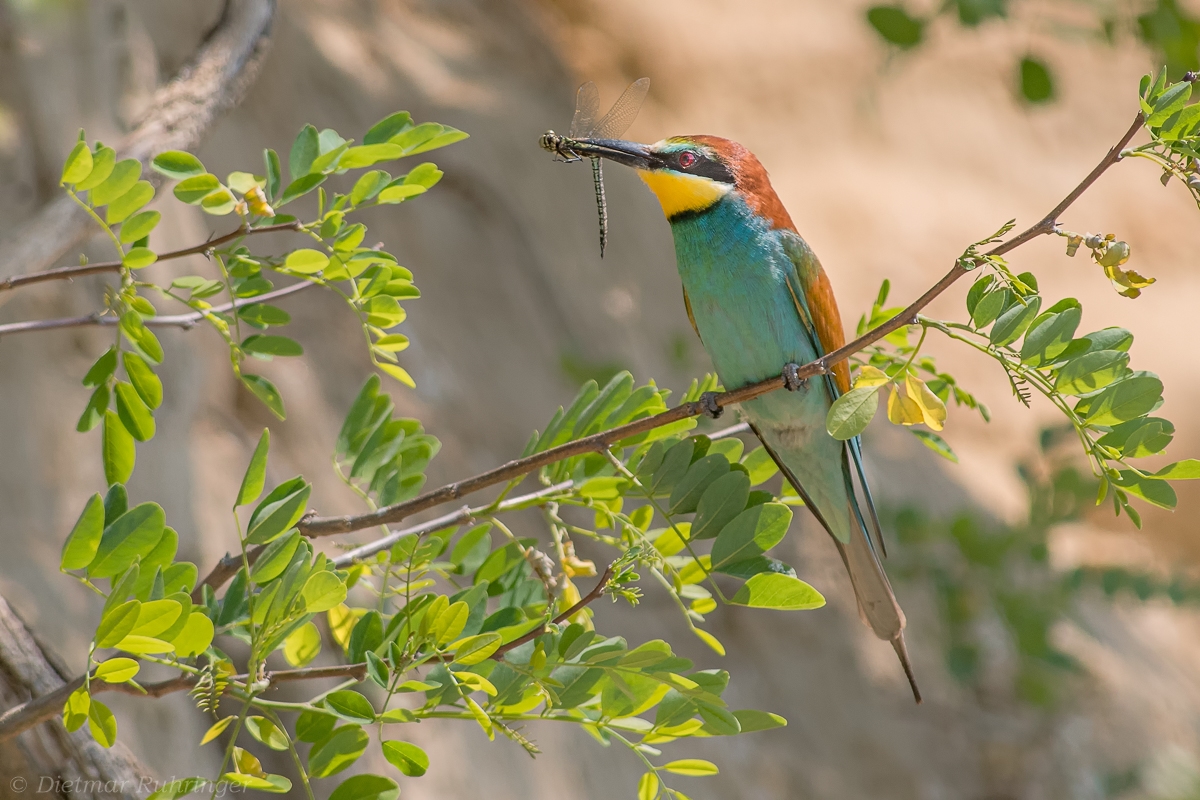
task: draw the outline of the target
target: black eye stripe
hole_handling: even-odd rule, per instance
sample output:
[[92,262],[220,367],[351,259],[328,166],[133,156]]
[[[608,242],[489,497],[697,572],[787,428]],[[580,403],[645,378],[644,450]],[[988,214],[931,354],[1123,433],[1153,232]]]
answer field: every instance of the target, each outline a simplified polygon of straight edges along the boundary
[[701,155],[698,161],[685,171],[689,173],[709,178],[723,183],[735,183],[735,178],[726,165],[714,159],[707,158]]

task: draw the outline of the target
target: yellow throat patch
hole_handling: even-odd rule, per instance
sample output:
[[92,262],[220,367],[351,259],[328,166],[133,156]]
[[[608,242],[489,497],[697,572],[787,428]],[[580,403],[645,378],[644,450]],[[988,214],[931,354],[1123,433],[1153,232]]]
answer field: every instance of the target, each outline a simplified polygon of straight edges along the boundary
[[733,188],[732,184],[715,181],[705,177],[668,171],[654,171],[638,170],[638,174],[655,194],[659,200],[666,217],[670,219],[681,213],[702,211],[713,205]]

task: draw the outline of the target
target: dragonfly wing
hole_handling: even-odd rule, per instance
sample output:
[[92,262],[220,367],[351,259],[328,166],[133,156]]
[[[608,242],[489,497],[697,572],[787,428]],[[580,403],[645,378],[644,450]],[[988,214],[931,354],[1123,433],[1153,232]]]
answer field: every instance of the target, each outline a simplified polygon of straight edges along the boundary
[[594,123],[599,107],[599,92],[594,82],[588,81],[580,86],[577,92],[577,101],[574,115],[569,132],[569,136],[575,138],[589,137],[594,127]]
[[623,135],[633,122],[637,115],[648,91],[650,83],[649,78],[643,77],[631,84],[607,113],[596,124],[590,135],[592,138],[615,139]]

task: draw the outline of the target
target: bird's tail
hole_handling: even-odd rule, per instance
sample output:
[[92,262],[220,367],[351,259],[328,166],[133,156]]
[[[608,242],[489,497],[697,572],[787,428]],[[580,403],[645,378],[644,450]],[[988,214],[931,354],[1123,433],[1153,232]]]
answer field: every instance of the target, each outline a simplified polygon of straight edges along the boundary
[[881,639],[891,642],[904,670],[916,702],[921,703],[922,697],[914,675],[905,644],[903,630],[906,624],[905,615],[899,605],[878,557],[864,530],[858,535],[853,535],[848,545],[834,540],[849,575],[858,602],[860,618]]
[[[840,541],[791,468],[784,461],[754,424],[752,428],[785,477],[834,540],[850,578],[856,596],[861,620],[881,639],[891,643],[901,663],[916,702],[921,703],[922,699],[906,649],[903,633],[907,621],[898,603],[868,531],[869,523],[882,544],[872,501],[861,471],[859,453],[852,447],[842,450],[846,495],[848,502],[850,534],[846,543]],[[854,461],[871,521],[864,519],[849,471],[849,460]]]

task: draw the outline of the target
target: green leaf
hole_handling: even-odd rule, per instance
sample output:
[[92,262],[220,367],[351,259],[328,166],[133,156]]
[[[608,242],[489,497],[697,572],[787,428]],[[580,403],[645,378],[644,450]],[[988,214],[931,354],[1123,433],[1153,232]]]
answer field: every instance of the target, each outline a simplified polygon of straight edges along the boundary
[[270,438],[269,429],[264,428],[244,475],[235,504],[235,508],[253,502],[260,496],[265,484],[265,477]]
[[248,523],[246,541],[250,544],[265,544],[291,528],[303,516],[308,498],[311,492],[311,486],[300,476],[275,487],[254,510]]
[[214,624],[202,611],[191,611],[183,627],[170,642],[175,648],[175,655],[180,658],[188,658],[196,656],[206,651],[211,644],[215,634]]
[[1055,95],[1055,87],[1051,73],[1047,65],[1039,58],[1032,56],[1026,56],[1019,61],[1018,68],[1018,81],[1021,98],[1030,103],[1042,103],[1052,100]]
[[92,697],[88,711],[89,728],[93,737],[102,747],[111,748],[116,741],[117,733],[117,723],[114,716],[107,706]]
[[304,176],[308,175],[313,162],[320,153],[319,134],[314,126],[309,124],[304,126],[294,141],[289,156],[289,173],[293,181]]
[[708,761],[700,759],[682,759],[667,763],[661,768],[674,774],[698,777],[716,775],[719,771],[716,765]]
[[708,486],[696,507],[696,515],[692,522],[691,535],[692,539],[706,539],[716,537],[724,527],[745,509],[752,480],[744,472],[734,470],[716,480]]
[[1076,301],[1074,305],[1055,313],[1055,307],[1051,309],[1034,322],[1026,334],[1020,353],[1023,363],[1036,367],[1052,363],[1064,352],[1069,345],[1081,320],[1082,310]]
[[328,571],[319,571],[310,576],[305,583],[302,593],[304,599],[307,613],[316,613],[325,611],[338,606],[345,600],[347,589],[345,583],[332,572]]
[[1200,459],[1186,459],[1170,464],[1154,473],[1153,477],[1165,480],[1191,480],[1200,479]]
[[292,786],[290,780],[282,775],[266,774],[262,777],[244,773],[225,773],[221,778],[222,782],[238,787],[271,793],[282,794],[291,791]]
[[64,184],[76,184],[88,177],[93,168],[93,157],[92,152],[86,142],[81,139],[76,144],[65,161],[60,181]]
[[396,740],[382,742],[383,754],[387,761],[403,774],[409,777],[419,777],[425,774],[429,765],[428,755],[418,746],[408,742]]
[[160,406],[163,398],[163,391],[161,381],[144,359],[136,353],[127,351],[122,353],[122,359],[125,370],[138,396],[148,408],[155,409]]
[[327,180],[327,175],[320,173],[312,173],[299,178],[290,183],[285,189],[277,205],[278,208],[287,204],[315,189]]
[[117,413],[122,424],[135,440],[144,442],[154,437],[155,432],[155,422],[149,409],[139,396],[136,390],[130,383],[119,381],[115,388]]
[[414,184],[397,184],[393,183],[380,191],[377,198],[377,202],[381,204],[396,204],[426,192],[425,187]]
[[338,169],[357,169],[372,166],[380,162],[397,159],[404,155],[404,149],[400,146],[388,143],[373,144],[351,147],[344,152],[338,162]]
[[[353,776],[342,783],[329,795],[329,800],[397,800],[400,795],[400,788],[396,782],[386,777],[368,774]],[[385,749],[385,758],[387,753]]]
[[740,733],[740,724],[735,716],[728,709],[701,701],[696,704],[705,724],[705,729],[720,735],[735,735]]
[[289,740],[287,734],[283,731],[270,719],[260,716],[248,716],[245,721],[244,725],[252,737],[273,750],[286,752],[289,748]]
[[240,378],[242,382],[255,396],[259,398],[276,417],[282,420],[286,418],[286,414],[282,397],[276,387],[266,377],[250,374],[241,374]]
[[713,481],[729,472],[729,464],[725,456],[717,454],[709,454],[693,462],[684,476],[673,488],[668,505],[668,513],[674,514],[694,512],[703,494]]
[[147,180],[141,180],[136,183],[125,193],[108,205],[105,218],[107,224],[113,225],[123,222],[134,214],[139,211],[154,198],[154,188]]
[[312,622],[308,622],[293,632],[285,639],[283,651],[285,658],[290,665],[297,668],[307,666],[320,652],[322,644],[320,632]]
[[759,608],[767,608],[785,610],[801,610],[817,608],[825,605],[825,599],[817,590],[797,578],[782,574],[767,572],[753,576],[743,585],[729,602],[733,604]]
[[1141,476],[1131,470],[1121,470],[1119,479],[1113,482],[1126,491],[1139,497],[1153,505],[1169,510],[1174,509],[1177,503],[1177,497],[1175,491],[1167,481],[1155,478]]
[[362,755],[369,743],[369,736],[358,725],[346,725],[336,729],[327,737],[313,746],[308,758],[310,776],[316,778],[328,777],[344,770]]
[[260,303],[253,303],[238,308],[238,316],[247,322],[257,327],[264,328],[268,326],[279,326],[288,324],[291,320],[290,315],[284,310],[272,305]]
[[430,162],[425,162],[412,169],[404,178],[404,183],[408,185],[419,185],[427,189],[431,188],[439,182],[444,174],[436,165]]
[[204,174],[206,169],[197,157],[189,153],[181,151],[167,151],[156,156],[151,163],[153,169],[168,178],[174,180],[182,180]]
[[114,148],[98,145],[93,152],[93,163],[91,171],[86,178],[76,183],[75,188],[77,192],[87,191],[103,183],[111,174],[116,164],[116,154]]
[[1007,287],[986,293],[978,302],[971,316],[976,328],[981,330],[994,321],[1000,314],[1012,301],[1012,293]]
[[910,432],[915,436],[928,448],[939,455],[954,463],[958,463],[958,457],[941,436],[933,432],[915,429],[910,429]]
[[373,723],[377,715],[370,701],[358,692],[343,690],[325,695],[325,707],[348,722],[357,722],[361,724]]
[[133,472],[135,459],[135,448],[133,438],[125,428],[116,412],[107,409],[104,413],[102,433],[102,452],[105,477],[108,485],[125,483]]
[[221,183],[218,177],[211,173],[203,173],[186,179],[177,184],[173,191],[176,198],[185,203],[192,205],[198,205],[205,197],[221,188]]
[[113,647],[126,636],[136,623],[141,603],[137,600],[127,600],[108,610],[102,617],[95,635],[95,643],[97,648],[104,648]]
[[767,481],[778,472],[778,466],[768,452],[765,447],[759,447],[752,451],[743,459],[742,464],[748,470],[751,486],[757,486]]
[[85,375],[81,384],[86,387],[98,387],[114,374],[117,363],[117,352],[115,347],[111,347],[97,359]]
[[1114,382],[1126,372],[1129,359],[1129,353],[1116,350],[1100,350],[1087,353],[1066,363],[1059,371],[1055,384],[1055,390],[1064,395],[1081,395],[1094,392]]
[[151,249],[144,247],[135,247],[125,254],[122,260],[123,265],[130,269],[139,269],[144,268],[153,264],[158,260],[158,255]]
[[1099,425],[1112,425],[1131,420],[1149,413],[1156,407],[1162,395],[1163,385],[1160,379],[1151,375],[1138,374],[1111,384],[1096,395],[1085,399],[1081,404],[1086,403],[1085,423]]
[[388,141],[393,137],[412,126],[410,112],[402,111],[392,114],[379,121],[368,130],[363,139],[364,144],[370,145]]
[[863,432],[875,414],[878,407],[877,386],[852,389],[837,399],[830,408],[826,421],[826,431],[836,439],[843,440],[852,439]]
[[107,385],[99,385],[91,395],[88,402],[77,423],[76,430],[80,432],[86,432],[92,430],[103,420],[105,411],[109,405],[110,393]]
[[298,530],[293,530],[291,534],[277,538],[269,542],[252,565],[250,572],[250,579],[257,584],[262,585],[271,581],[283,574],[289,565],[296,550],[302,538]]
[[378,295],[368,299],[362,306],[363,311],[367,314],[367,320],[368,324],[385,329],[398,325],[406,319],[406,312],[393,297],[386,295]]
[[301,274],[315,274],[328,266],[329,258],[327,254],[313,249],[298,249],[288,254],[283,265],[289,270]]
[[181,604],[174,600],[165,598],[143,602],[140,608],[137,620],[129,635],[157,638],[163,633],[171,628],[180,617],[183,611]]
[[921,43],[924,31],[924,21],[910,16],[903,7],[896,5],[879,5],[870,8],[867,12],[867,19],[872,28],[887,42],[903,49],[909,49]]
[[637,800],[657,800],[659,793],[660,781],[655,772],[645,772],[639,780],[637,790]]
[[735,563],[762,554],[780,542],[786,534],[792,518],[792,512],[789,507],[780,503],[771,502],[755,506],[742,512],[724,527],[714,541],[711,556],[713,569],[718,569],[722,566]]
[[127,511],[110,524],[103,532],[96,556],[88,566],[88,574],[93,577],[112,577],[125,571],[135,558],[147,555],[159,541],[165,528],[165,514],[161,506],[150,502],[140,504]]
[[229,189],[223,186],[204,197],[200,203],[202,210],[210,214],[219,216],[226,215],[234,211],[238,200]]
[[449,648],[454,654],[454,662],[461,665],[469,666],[481,663],[489,658],[500,646],[502,642],[502,636],[495,632],[488,632],[464,638],[453,643]]
[[356,182],[350,194],[350,201],[353,206],[357,206],[373,198],[391,179],[387,172],[379,170],[372,170],[363,174]]
[[269,199],[278,197],[282,181],[282,172],[280,159],[276,151],[272,149],[264,149],[264,159],[267,175],[266,193]]
[[108,178],[91,190],[89,199],[93,206],[100,207],[108,204],[120,197],[133,188],[141,176],[142,168],[140,162],[136,159],[125,159],[117,162]]
[[1098,444],[1117,449],[1126,457],[1142,457],[1162,452],[1172,442],[1175,431],[1174,425],[1165,419],[1156,417],[1142,417],[1115,426],[1098,440]]
[[88,501],[64,544],[59,568],[64,571],[84,568],[94,560],[104,529],[104,506],[102,497],[97,492]]
[[304,710],[297,719],[295,725],[296,738],[301,741],[315,744],[328,737],[333,730],[338,720],[330,714],[315,710]]
[[772,713],[748,709],[733,711],[734,716],[739,720],[741,734],[745,733],[772,729],[787,726],[787,721],[783,717]]
[[1028,328],[1038,315],[1042,299],[1038,296],[1027,298],[1024,305],[1017,303],[1000,314],[990,332],[989,337],[992,344],[996,346],[1005,346],[1017,340]]
[[1183,109],[1190,97],[1192,87],[1189,81],[1180,81],[1167,88],[1154,103],[1152,112],[1146,122],[1147,126],[1152,128],[1159,127],[1175,113]]
[[242,349],[249,354],[288,357],[303,356],[303,348],[299,343],[290,338],[282,336],[256,334],[247,337],[241,344]]

